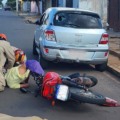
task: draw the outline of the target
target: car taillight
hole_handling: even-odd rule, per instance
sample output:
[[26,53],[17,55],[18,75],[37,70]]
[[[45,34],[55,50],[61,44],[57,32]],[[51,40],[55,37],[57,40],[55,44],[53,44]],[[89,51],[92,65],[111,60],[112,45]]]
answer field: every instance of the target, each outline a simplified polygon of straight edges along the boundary
[[109,39],[109,35],[106,33],[104,33],[104,35],[103,33],[100,41],[99,44],[107,44]]
[[44,32],[46,40],[53,41],[55,41],[55,34],[53,30],[45,30],[45,32]]
[[45,53],[49,53],[49,49],[48,48],[44,48]]

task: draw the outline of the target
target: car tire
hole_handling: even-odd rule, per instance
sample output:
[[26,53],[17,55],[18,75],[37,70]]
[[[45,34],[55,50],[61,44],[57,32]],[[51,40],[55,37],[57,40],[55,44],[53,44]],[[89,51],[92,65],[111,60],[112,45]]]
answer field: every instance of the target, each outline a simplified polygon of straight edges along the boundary
[[106,63],[95,65],[95,69],[101,72],[105,71],[107,68],[107,61]]
[[36,52],[36,48],[35,39],[33,41],[33,53],[34,55],[38,55],[37,50]]
[[40,52],[39,59],[40,65],[41,65],[43,69],[49,68],[48,67],[48,61],[44,59],[41,53]]

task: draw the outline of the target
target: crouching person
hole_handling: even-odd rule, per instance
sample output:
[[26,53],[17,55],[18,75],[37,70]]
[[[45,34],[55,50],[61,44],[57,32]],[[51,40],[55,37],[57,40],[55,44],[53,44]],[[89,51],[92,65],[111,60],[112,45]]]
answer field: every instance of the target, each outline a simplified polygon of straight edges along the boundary
[[40,65],[38,61],[34,60],[27,60],[26,62],[21,64],[21,65],[14,67],[8,70],[6,74],[5,73],[5,77],[8,87],[15,89],[20,88],[25,88],[29,87],[29,82],[28,84],[30,73],[33,72],[34,72],[38,74],[42,74],[43,76],[44,72]]
[[[12,68],[15,62],[15,57],[14,52],[11,45],[10,44],[7,40],[7,38],[5,34],[0,34],[0,91],[4,91],[6,84],[4,76],[4,71],[6,71],[8,69]],[[7,60],[7,64],[6,62]]]

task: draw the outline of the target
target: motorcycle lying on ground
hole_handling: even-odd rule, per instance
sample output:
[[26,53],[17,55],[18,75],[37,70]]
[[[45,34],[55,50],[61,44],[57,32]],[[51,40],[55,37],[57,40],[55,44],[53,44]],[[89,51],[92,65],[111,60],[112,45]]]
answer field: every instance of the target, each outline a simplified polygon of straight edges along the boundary
[[[41,95],[43,97],[51,101],[53,106],[55,105],[55,103],[57,100],[62,101],[67,101],[71,100],[76,101],[82,103],[96,104],[97,105],[111,107],[116,107],[120,106],[120,104],[115,100],[104,96],[98,93],[92,91],[88,88],[95,86],[97,84],[97,80],[96,78],[92,76],[88,76],[86,75],[80,76],[79,73],[75,73],[71,75],[67,76],[62,76],[57,73],[53,72],[47,72],[44,76],[36,74],[37,73],[31,72],[31,74],[34,78],[35,81],[37,85],[37,90],[35,90],[35,96]],[[20,90],[25,93],[29,92],[29,90],[22,88]],[[82,83],[78,83],[81,81],[82,78]],[[88,83],[86,82],[89,81]]]

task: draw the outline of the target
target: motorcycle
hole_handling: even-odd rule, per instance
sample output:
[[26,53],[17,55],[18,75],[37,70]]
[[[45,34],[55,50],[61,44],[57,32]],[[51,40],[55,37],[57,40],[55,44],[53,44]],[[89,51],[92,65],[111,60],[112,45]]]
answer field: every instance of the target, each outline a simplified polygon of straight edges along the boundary
[[[86,75],[80,76],[79,73],[77,73],[70,75],[66,76],[62,76],[57,73],[53,72],[49,72],[44,75],[44,76],[36,74],[37,73],[31,72],[32,77],[33,76],[37,86],[37,88],[35,91],[35,96],[41,95],[43,97],[49,100],[51,100],[53,107],[55,104],[55,103],[57,100],[62,101],[67,101],[71,100],[76,101],[82,103],[96,104],[97,105],[111,107],[116,107],[120,106],[120,104],[115,100],[108,97],[106,97],[98,93],[94,92],[89,89],[97,84],[97,80],[96,78],[92,76],[88,76]],[[79,78],[80,80],[80,78],[84,80],[83,81],[84,84],[78,83],[78,81],[74,81]],[[91,80],[92,85],[91,83],[88,87],[88,84],[85,84],[86,78],[88,81],[88,79]],[[20,90],[25,93],[26,93],[29,91],[21,87],[21,89]]]

